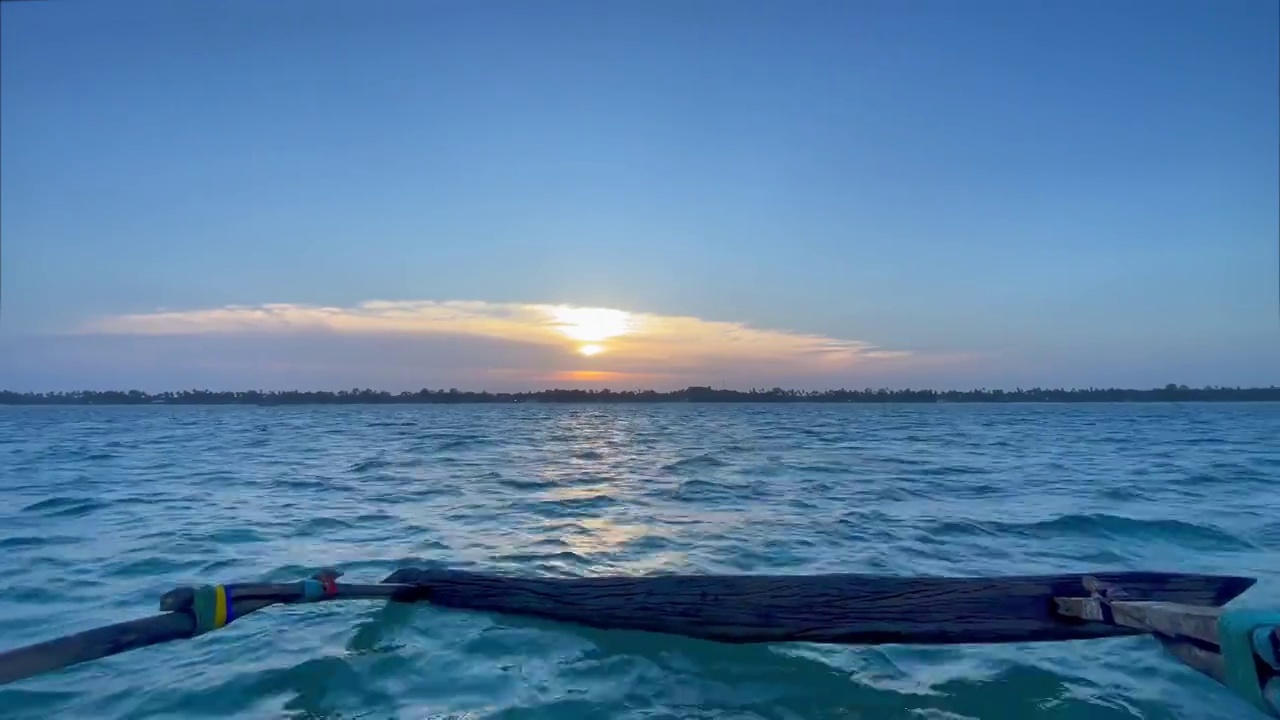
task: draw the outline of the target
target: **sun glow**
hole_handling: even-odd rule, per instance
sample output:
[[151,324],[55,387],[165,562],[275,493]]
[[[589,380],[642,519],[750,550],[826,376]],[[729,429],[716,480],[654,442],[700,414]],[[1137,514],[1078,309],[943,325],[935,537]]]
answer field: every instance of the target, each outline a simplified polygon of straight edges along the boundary
[[597,308],[556,307],[551,312],[557,330],[572,340],[587,343],[596,343],[614,337],[626,334],[631,331],[633,322],[631,314],[620,310]]
[[842,382],[854,371],[878,372],[904,364],[919,368],[974,361],[968,356],[919,356],[909,351],[884,349],[866,342],[830,336],[754,327],[742,322],[558,304],[502,303],[469,300],[419,301],[369,301],[350,306],[327,306],[294,304],[232,305],[191,310],[103,316],[80,327],[81,334],[171,337],[224,334],[238,337],[237,342],[278,343],[280,348],[292,348],[296,338],[343,336],[394,340],[407,358],[418,352],[441,352],[459,339],[483,339],[506,356],[485,373],[514,382],[573,382],[577,384],[692,385],[729,367],[740,377],[823,377]]

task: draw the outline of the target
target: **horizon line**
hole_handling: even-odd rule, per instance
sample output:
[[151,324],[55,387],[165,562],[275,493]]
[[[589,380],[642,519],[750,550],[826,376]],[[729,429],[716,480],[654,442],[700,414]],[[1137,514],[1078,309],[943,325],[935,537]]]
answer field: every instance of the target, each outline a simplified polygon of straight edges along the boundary
[[771,402],[902,402],[917,403],[959,401],[1050,402],[1061,400],[1096,402],[1204,400],[1280,401],[1280,386],[1229,387],[1207,385],[1199,388],[1171,383],[1148,389],[1108,387],[1068,388],[977,388],[961,390],[897,388],[830,389],[816,390],[773,388],[732,389],[695,386],[666,391],[650,389],[568,388],[497,392],[439,388],[395,392],[365,388],[334,390],[212,390],[196,388],[150,392],[140,390],[0,391],[0,405],[99,404],[420,404],[523,402]]

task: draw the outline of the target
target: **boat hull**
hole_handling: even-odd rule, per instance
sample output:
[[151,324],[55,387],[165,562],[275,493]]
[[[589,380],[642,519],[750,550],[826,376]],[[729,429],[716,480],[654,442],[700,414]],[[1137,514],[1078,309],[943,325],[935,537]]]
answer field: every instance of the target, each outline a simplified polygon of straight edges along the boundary
[[[776,576],[684,575],[572,578],[530,578],[447,570],[405,568],[394,573],[383,582],[416,585],[419,593],[410,598],[445,607],[522,615],[605,629],[625,629],[674,634],[728,643],[799,642],[854,644],[939,644],[1055,641],[1139,634],[1131,629],[1058,616],[1054,597],[1087,597],[1082,574],[972,578],[938,577],[904,577],[850,574]],[[1175,602],[1190,605],[1221,606],[1254,585],[1253,578],[1153,572],[1089,573],[1127,593],[1126,600]]]

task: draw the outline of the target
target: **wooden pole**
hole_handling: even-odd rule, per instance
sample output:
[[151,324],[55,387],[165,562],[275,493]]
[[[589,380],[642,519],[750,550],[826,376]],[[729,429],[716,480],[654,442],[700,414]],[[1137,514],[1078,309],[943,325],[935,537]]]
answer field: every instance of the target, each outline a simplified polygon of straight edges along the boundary
[[[402,602],[426,601],[444,607],[525,615],[600,628],[651,631],[731,643],[795,641],[858,644],[904,643],[925,644],[1048,641],[1136,634],[1144,630],[1061,616],[1054,599],[1087,596],[1080,575],[1030,576],[986,578],[914,578],[843,574],[800,576],[738,576],[684,575],[578,578],[528,578],[442,570],[403,569],[377,585],[337,584],[337,571],[327,571],[314,579],[292,584],[247,584],[175,589],[162,598],[164,614],[103,627],[0,654],[0,684],[145,646],[191,637],[274,604],[353,599],[381,599]],[[1251,578],[1164,573],[1110,573],[1098,577],[1124,586],[1132,598],[1217,606],[1227,602],[1255,583]],[[210,620],[209,605],[197,602],[198,596],[207,600],[211,591],[228,602]]]
[[[1088,596],[1082,575],[1018,576],[981,578],[903,577],[850,574],[771,576],[735,575],[676,575],[629,577],[557,578],[512,577],[451,570],[410,569],[394,572],[385,581],[419,587],[419,598],[440,606],[518,614],[606,629],[628,629],[674,634],[728,643],[801,642],[856,644],[932,644],[1052,641],[1140,634],[1141,630],[1061,617],[1054,606],[1054,597]],[[1214,606],[1224,604],[1254,584],[1251,578],[1165,573],[1122,572],[1097,574],[1100,579],[1122,584],[1135,598]]]

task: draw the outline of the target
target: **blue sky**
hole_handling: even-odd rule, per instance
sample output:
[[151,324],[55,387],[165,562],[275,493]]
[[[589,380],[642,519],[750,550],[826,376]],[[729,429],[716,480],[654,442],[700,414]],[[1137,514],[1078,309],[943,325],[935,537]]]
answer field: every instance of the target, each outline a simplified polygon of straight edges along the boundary
[[[878,386],[1265,384],[1280,382],[1280,6],[1271,0],[1137,1],[581,2],[71,1],[3,4],[0,31],[0,250],[0,386],[15,388],[225,386],[521,387],[563,383]],[[567,338],[476,331],[477,318],[563,305],[626,310],[649,318],[673,350],[629,356],[621,343],[589,358]],[[730,353],[693,346],[759,329],[740,368]],[[361,304],[381,301],[431,318],[391,327]],[[825,341],[863,349],[845,363],[811,362]],[[485,305],[469,324],[436,316],[456,300]]]

